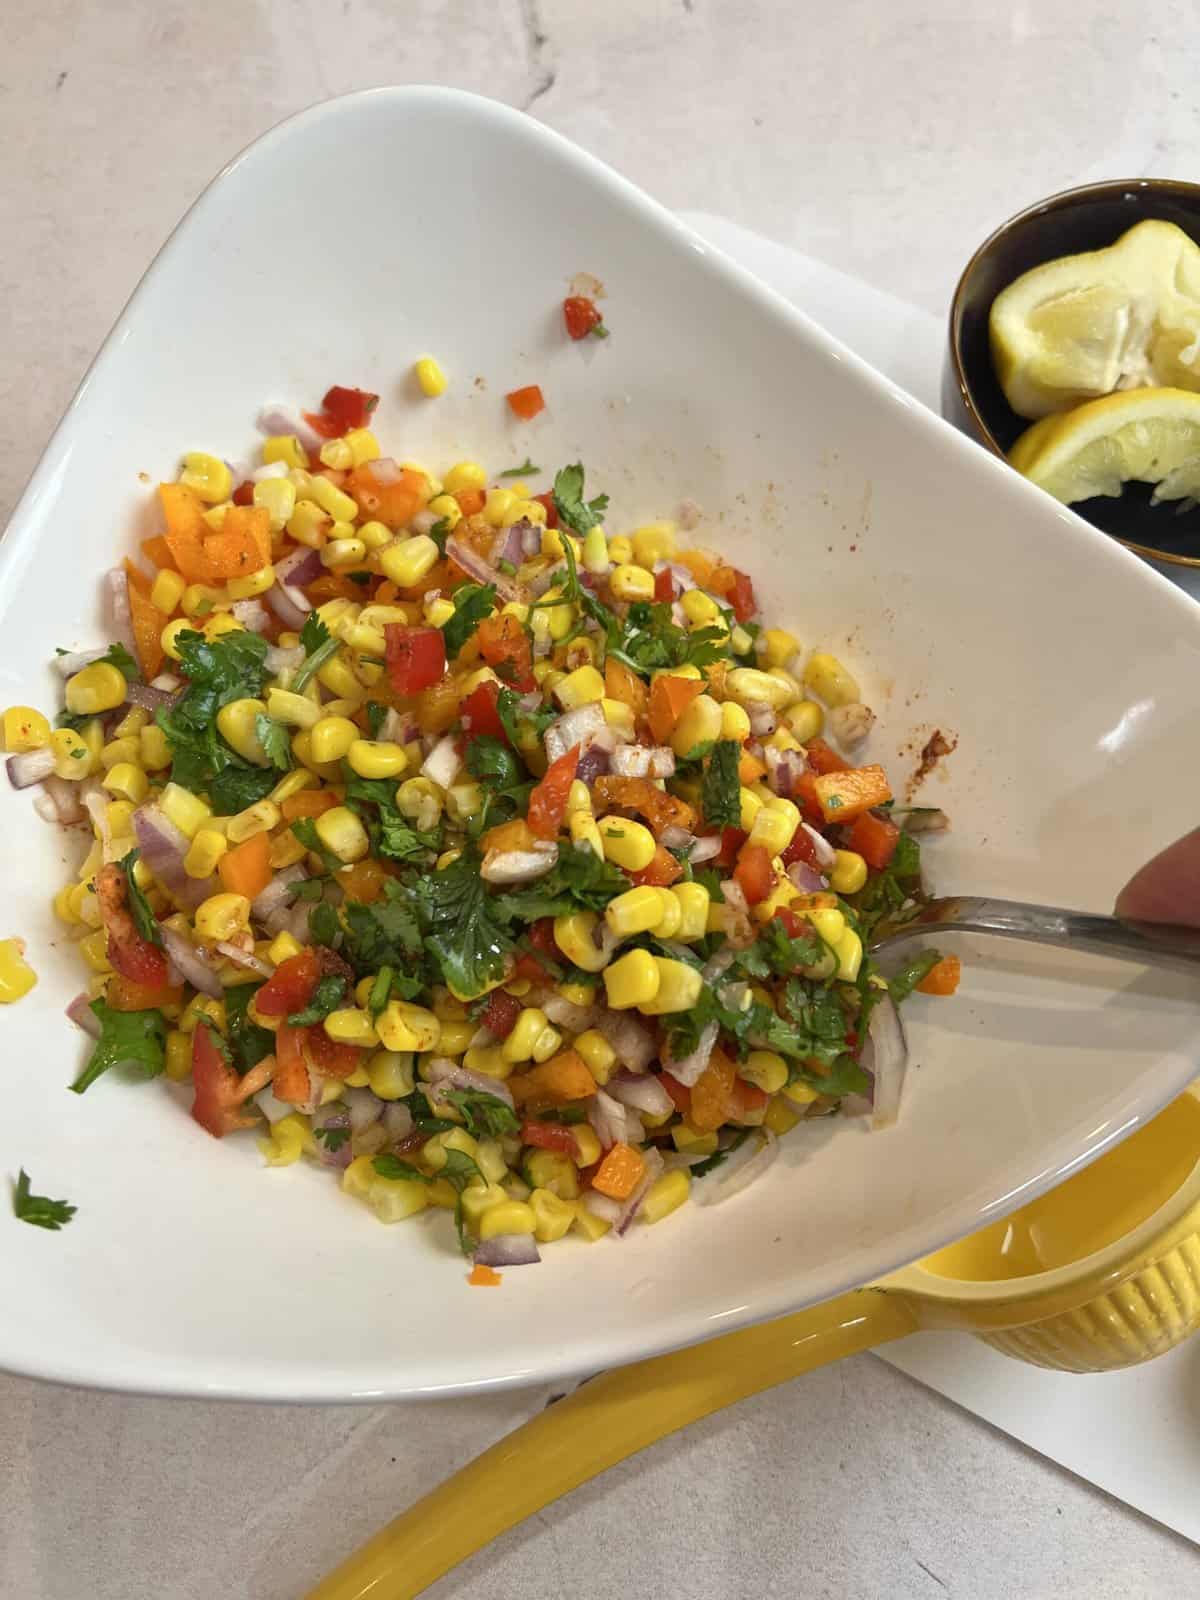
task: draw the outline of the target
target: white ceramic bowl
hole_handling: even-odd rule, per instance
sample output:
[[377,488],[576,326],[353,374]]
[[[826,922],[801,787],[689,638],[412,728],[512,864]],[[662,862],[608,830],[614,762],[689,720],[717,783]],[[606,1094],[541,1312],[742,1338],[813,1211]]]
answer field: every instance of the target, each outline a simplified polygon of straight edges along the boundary
[[[394,453],[442,466],[467,454],[500,469],[531,455],[546,468],[579,458],[612,498],[611,529],[671,512],[688,495],[709,513],[700,535],[753,572],[767,615],[851,661],[881,719],[871,752],[902,779],[934,726],[957,735],[958,749],[923,792],[953,814],[954,831],[926,851],[935,885],[1103,909],[1132,867],[1196,820],[1195,684],[1200,676],[1200,613],[1164,581],[912,401],[608,170],[523,115],[450,91],[396,88],[319,106],[268,134],[226,170],[195,206],[145,277],[56,432],[0,550],[0,703],[53,704],[52,650],[98,643],[98,574],[156,527],[150,481],[173,474],[182,448],[247,454],[262,401],[316,402],[331,381],[381,390],[380,430]],[[78,958],[48,909],[69,852],[22,795],[3,792],[0,845],[7,896],[0,934],[24,933],[42,982],[3,1018],[1,1170],[78,1204],[78,1217],[59,1235],[0,1220],[0,1365],[27,1373],[130,1390],[329,1401],[468,1391],[614,1364],[817,1301],[919,1256],[1031,1197],[1153,1113],[1193,1076],[1200,1027],[1184,986],[1124,966],[969,946],[959,997],[911,1004],[912,1071],[899,1127],[880,1135],[828,1120],[799,1133],[763,1182],[720,1208],[690,1208],[621,1244],[567,1241],[487,1295],[468,1288],[445,1215],[384,1228],[319,1169],[264,1170],[251,1138],[212,1141],[184,1114],[188,1097],[165,1086],[101,1081],[81,1099],[66,1093],[83,1051],[61,1008],[80,985]],[[558,303],[580,269],[604,280],[609,341],[565,340]],[[436,403],[413,394],[411,363],[435,352],[452,383]],[[504,391],[538,381],[549,407],[531,426],[507,416]]]

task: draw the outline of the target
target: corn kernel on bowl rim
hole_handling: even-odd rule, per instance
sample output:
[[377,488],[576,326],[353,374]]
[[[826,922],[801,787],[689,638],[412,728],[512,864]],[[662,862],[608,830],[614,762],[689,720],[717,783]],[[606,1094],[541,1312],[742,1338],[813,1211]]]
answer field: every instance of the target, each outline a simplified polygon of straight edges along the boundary
[[[187,216],[143,280],[56,432],[0,547],[0,676],[6,703],[50,704],[45,662],[55,647],[96,643],[97,543],[80,538],[88,525],[154,534],[138,472],[170,477],[188,440],[236,456],[261,403],[307,403],[330,382],[368,382],[384,391],[397,455],[434,461],[586,460],[591,484],[612,494],[614,528],[660,518],[690,494],[711,513],[700,542],[728,552],[758,579],[766,619],[831,649],[873,687],[889,764],[932,723],[958,733],[961,747],[930,794],[952,811],[957,829],[932,871],[988,890],[1101,908],[1129,867],[1190,822],[1181,792],[1195,787],[1188,751],[1161,754],[1159,733],[1182,719],[1200,628],[1184,597],[947,428],[599,163],[518,113],[448,90],[383,88],[317,107],[274,130],[230,164]],[[26,797],[5,795],[8,909],[42,981],[4,1016],[10,1116],[0,1130],[0,1166],[81,1207],[61,1235],[8,1223],[0,1232],[11,1310],[0,1330],[0,1366],[57,1380],[152,1392],[327,1401],[425,1395],[531,1382],[635,1358],[811,1302],[881,1274],[1024,1202],[1158,1109],[1193,1073],[1196,1028],[1174,991],[1110,990],[1069,964],[1036,973],[991,953],[971,967],[962,1009],[910,1027],[917,1061],[900,1127],[883,1136],[817,1123],[754,1189],[723,1207],[682,1210],[620,1244],[560,1244],[539,1273],[508,1273],[501,1294],[470,1300],[464,1268],[418,1223],[388,1229],[331,1195],[320,1171],[264,1171],[251,1143],[209,1141],[186,1116],[184,1090],[105,1083],[80,1100],[65,1094],[81,1051],[60,1013],[79,981],[47,903],[62,881],[61,842],[32,818]],[[353,321],[335,292],[343,262],[333,240],[292,240],[300,279],[281,304],[238,221],[298,180],[338,182],[349,210],[382,193],[413,141],[431,155],[416,184],[440,216],[447,192],[468,195],[473,228],[516,242],[531,207],[556,218],[536,273],[490,277],[487,316],[451,284],[397,280],[394,250],[364,260]],[[611,340],[583,351],[547,333],[571,275],[585,267],[604,278]],[[409,405],[405,385],[416,357],[434,352],[450,380],[444,395]],[[524,426],[504,417],[501,393],[528,381],[543,385],[548,411]],[[1142,655],[1138,689],[1120,690],[1094,631]],[[1019,644],[999,629],[990,667],[975,645],[1004,607],[1026,621]],[[1100,789],[1129,833],[1099,866],[1094,841],[1113,837]],[[187,304],[220,306],[215,326],[177,326]],[[1068,695],[1070,719],[1038,714],[1048,686]],[[1089,865],[1070,859],[1073,838],[1093,841]],[[1153,818],[1137,796],[1158,782]],[[1063,617],[1058,597],[1075,589],[1074,616]],[[1071,581],[1086,560],[1089,588]]]

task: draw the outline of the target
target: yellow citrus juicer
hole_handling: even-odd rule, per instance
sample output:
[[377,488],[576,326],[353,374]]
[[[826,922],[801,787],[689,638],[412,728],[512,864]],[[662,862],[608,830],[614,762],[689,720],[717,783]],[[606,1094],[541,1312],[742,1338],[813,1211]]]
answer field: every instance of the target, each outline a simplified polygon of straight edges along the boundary
[[1200,1085],[1194,1085],[1153,1120],[1070,1179],[1021,1210],[878,1282],[801,1312],[599,1375],[516,1429],[404,1512],[312,1590],[308,1600],[408,1600],[499,1534],[614,1464],[692,1421],[819,1366],[924,1329],[967,1330],[1011,1357],[1067,1372],[1100,1372],[1138,1364],[1172,1348],[1200,1326]]

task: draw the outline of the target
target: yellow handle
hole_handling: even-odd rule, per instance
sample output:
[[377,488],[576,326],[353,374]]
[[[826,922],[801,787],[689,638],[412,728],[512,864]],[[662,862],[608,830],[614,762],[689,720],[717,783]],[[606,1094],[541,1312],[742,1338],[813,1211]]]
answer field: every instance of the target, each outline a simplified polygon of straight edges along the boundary
[[519,1427],[401,1514],[310,1592],[311,1600],[409,1600],[489,1541],[565,1493],[664,1436],[727,1405],[820,1366],[913,1332],[918,1322],[906,1298],[866,1288],[804,1312],[724,1336],[699,1345],[602,1374]]

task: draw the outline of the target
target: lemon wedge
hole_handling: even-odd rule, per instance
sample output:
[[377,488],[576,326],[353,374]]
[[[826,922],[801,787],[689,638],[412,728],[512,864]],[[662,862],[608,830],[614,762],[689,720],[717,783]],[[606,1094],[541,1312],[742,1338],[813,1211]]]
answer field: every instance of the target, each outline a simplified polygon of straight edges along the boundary
[[1200,391],[1200,248],[1175,224],[1148,219],[1127,230],[1115,244],[1103,250],[1059,258],[1026,272],[996,297],[988,318],[993,364],[1008,402],[1017,414],[1034,420],[1104,395],[1145,386],[1165,386]]
[[1200,496],[1200,393],[1174,388],[1147,388],[1112,394],[1080,405],[1066,414],[1045,417],[1028,428],[1017,441],[1008,458],[1012,465],[1058,500],[1067,504],[1097,496],[1119,496],[1125,483],[1134,480],[1154,484],[1153,503]]

